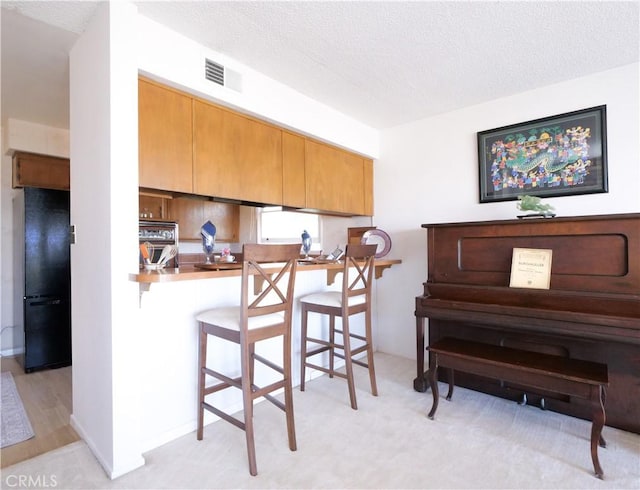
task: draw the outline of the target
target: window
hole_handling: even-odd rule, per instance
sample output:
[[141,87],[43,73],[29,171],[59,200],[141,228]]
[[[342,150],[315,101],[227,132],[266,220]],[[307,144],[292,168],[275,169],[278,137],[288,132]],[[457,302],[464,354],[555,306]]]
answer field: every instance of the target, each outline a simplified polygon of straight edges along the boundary
[[312,236],[312,250],[319,250],[321,241],[320,232],[320,216],[314,214],[289,211],[282,211],[280,207],[273,208],[265,207],[258,210],[258,226],[259,243],[301,243],[301,235],[305,229]]

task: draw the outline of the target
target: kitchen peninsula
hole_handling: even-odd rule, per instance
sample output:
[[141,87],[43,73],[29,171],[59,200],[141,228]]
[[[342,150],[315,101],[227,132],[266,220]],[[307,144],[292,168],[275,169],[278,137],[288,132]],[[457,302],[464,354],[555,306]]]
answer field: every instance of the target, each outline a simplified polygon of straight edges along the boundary
[[[143,269],[139,273],[130,275],[130,280],[143,284],[147,284],[163,282],[170,282],[190,280],[241,276],[241,264],[237,264],[237,267],[223,267],[228,264],[223,264],[218,270],[214,266],[210,269],[204,269],[191,266],[148,271]],[[327,285],[333,284],[335,277],[342,269],[342,262],[315,262],[311,261],[307,262],[300,260],[298,267],[298,272],[323,270],[327,270]],[[396,264],[400,264],[402,260],[396,259],[379,259],[375,261],[375,279],[381,279],[384,270]]]
[[[238,304],[241,281],[241,269],[205,270],[188,266],[158,271],[142,271],[130,274],[130,280],[140,283],[140,297],[139,318],[133,324],[145,348],[138,353],[139,398],[141,418],[139,426],[143,452],[191,432],[195,441],[197,406],[197,369],[198,329],[195,317],[197,313],[210,308]],[[342,281],[335,278],[342,270],[342,263],[308,263],[302,262],[297,271],[292,328],[292,361],[294,386],[299,385],[300,343],[300,307],[297,298],[320,290],[339,290]],[[238,369],[239,352],[223,343],[209,342],[208,356],[219,368]],[[231,413],[242,409],[241,393],[230,392],[211,395],[220,397],[217,403]],[[393,266],[402,263],[397,259],[378,259],[376,263],[376,278],[380,279],[384,270],[394,273]],[[257,347],[267,356],[277,356],[282,347],[280,342],[269,342]],[[329,326],[320,316],[310,316],[309,331],[319,333]],[[256,376],[260,384],[269,384],[274,373],[257,368]],[[357,315],[349,322],[353,331],[364,330],[364,315]],[[212,414],[206,413],[205,424],[216,420]],[[378,327],[375,312],[373,318],[374,339]],[[373,302],[375,310],[377,279],[373,286]],[[320,372],[309,370],[306,377],[320,376]],[[295,389],[294,398],[300,396],[306,396]]]

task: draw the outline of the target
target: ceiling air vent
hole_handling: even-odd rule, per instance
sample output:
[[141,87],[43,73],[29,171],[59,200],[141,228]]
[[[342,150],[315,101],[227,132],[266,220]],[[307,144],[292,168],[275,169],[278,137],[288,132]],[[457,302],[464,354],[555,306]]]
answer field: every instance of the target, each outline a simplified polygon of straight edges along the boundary
[[205,78],[208,80],[223,86],[225,85],[225,68],[221,65],[208,59],[205,59]]

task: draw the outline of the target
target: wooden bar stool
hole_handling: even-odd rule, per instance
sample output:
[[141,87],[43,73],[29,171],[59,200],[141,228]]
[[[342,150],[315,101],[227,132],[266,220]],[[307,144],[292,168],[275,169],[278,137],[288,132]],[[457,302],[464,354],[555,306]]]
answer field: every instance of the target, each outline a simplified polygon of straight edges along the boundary
[[[272,245],[244,244],[243,257],[240,306],[211,309],[198,314],[196,318],[199,323],[199,362],[197,440],[203,440],[204,408],[245,431],[250,474],[255,476],[257,472],[253,419],[253,400],[264,397],[286,413],[289,446],[292,451],[296,451],[296,443],[293,408],[291,366],[291,324],[294,284],[301,245]],[[240,345],[241,376],[233,378],[207,367],[207,346],[208,334]],[[242,420],[224,412],[205,401],[205,396],[232,387],[240,389],[242,393],[244,411]],[[276,337],[283,337],[283,358],[278,362],[267,359],[256,352],[256,343]],[[255,360],[282,374],[282,378],[264,387],[255,386]],[[284,404],[269,393],[284,388]],[[218,379],[216,384],[205,387],[206,375]],[[258,286],[262,280],[262,291]],[[264,267],[268,267],[270,272],[265,271]],[[254,288],[249,288],[252,281]],[[278,270],[273,272],[275,266]]]
[[[353,373],[353,364],[365,367],[369,372],[372,395],[377,396],[372,339],[371,314],[371,298],[374,262],[377,245],[347,244],[344,261],[342,290],[314,293],[301,298],[301,375],[300,390],[305,391],[305,369],[309,367],[328,373],[330,377],[337,376],[347,379],[351,406],[356,411],[357,405]],[[329,340],[309,337],[307,333],[308,315],[311,312],[329,316]],[[349,317],[360,313],[365,313],[365,336],[350,332]],[[329,351],[329,368],[308,361],[310,357]],[[335,370],[335,356],[345,360],[345,373]],[[353,357],[366,351],[366,361]],[[336,327],[335,317],[341,317],[341,330]],[[355,277],[349,278],[350,269],[355,271]],[[351,340],[355,340],[357,347],[351,347]],[[336,339],[336,334],[342,340],[340,344]]]

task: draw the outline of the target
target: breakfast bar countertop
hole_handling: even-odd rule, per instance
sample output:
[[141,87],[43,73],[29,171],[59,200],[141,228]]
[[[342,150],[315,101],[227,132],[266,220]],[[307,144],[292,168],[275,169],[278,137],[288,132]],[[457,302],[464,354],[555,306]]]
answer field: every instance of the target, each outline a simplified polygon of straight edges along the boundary
[[[221,269],[207,269],[199,268],[194,265],[190,265],[177,268],[169,268],[148,271],[143,269],[136,273],[132,273],[129,277],[131,281],[142,283],[153,283],[182,281],[239,276],[241,275],[241,265],[240,263],[233,267],[228,266],[232,264],[222,264]],[[327,270],[327,283],[331,284],[338,273],[343,269],[343,262],[320,262],[299,260],[298,271]],[[380,278],[385,269],[402,262],[400,259],[377,259],[375,262],[375,275],[376,279]],[[269,270],[268,265],[264,269]]]

